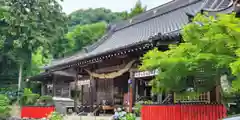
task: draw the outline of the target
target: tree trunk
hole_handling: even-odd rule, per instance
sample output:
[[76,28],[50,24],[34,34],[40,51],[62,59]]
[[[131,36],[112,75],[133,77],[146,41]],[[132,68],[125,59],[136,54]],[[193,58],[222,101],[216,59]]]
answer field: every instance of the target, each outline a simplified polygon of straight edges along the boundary
[[19,65],[19,70],[18,83],[18,100],[20,103],[20,94],[19,93],[21,89],[22,79],[22,72],[23,68],[23,64],[22,61]]
[[22,77],[23,63],[20,63],[19,67],[19,71],[18,82],[18,91],[22,90],[21,89]]

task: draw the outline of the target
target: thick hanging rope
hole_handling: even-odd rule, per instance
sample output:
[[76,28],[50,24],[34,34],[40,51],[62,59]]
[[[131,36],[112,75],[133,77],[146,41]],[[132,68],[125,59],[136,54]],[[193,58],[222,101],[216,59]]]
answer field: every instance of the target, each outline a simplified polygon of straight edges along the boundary
[[133,60],[131,61],[122,69],[116,72],[109,73],[103,74],[105,73],[101,74],[95,73],[90,71],[86,69],[85,68],[86,73],[87,71],[89,75],[96,78],[105,79],[110,79],[118,77],[122,75],[128,71],[129,71],[129,70],[132,66],[136,60]]

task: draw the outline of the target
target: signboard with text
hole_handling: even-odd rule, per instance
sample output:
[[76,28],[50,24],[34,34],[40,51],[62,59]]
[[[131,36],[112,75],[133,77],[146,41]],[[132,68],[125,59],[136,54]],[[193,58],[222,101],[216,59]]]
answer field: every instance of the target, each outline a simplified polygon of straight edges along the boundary
[[134,73],[134,77],[137,78],[147,77],[156,76],[159,72],[159,70],[157,69],[150,71],[138,71]]
[[80,80],[82,81],[78,81],[77,83],[79,86],[82,85],[90,85],[90,80]]

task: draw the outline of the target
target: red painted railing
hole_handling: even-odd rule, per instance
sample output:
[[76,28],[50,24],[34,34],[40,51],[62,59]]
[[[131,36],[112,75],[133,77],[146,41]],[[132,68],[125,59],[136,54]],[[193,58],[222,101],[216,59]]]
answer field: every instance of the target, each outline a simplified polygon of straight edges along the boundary
[[36,119],[45,118],[53,112],[54,112],[55,108],[56,107],[46,107],[30,106],[23,106],[21,109],[21,118],[32,118]]
[[142,108],[141,112],[141,116],[142,120],[218,120],[222,118],[226,117],[227,112],[223,105],[210,105],[198,104],[194,104],[192,105],[144,105]]

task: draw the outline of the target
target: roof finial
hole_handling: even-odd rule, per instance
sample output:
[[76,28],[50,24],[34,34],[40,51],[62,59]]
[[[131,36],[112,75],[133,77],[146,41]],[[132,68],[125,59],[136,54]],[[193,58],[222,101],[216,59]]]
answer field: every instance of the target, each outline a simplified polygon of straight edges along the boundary
[[192,22],[192,20],[194,17],[194,15],[190,13],[186,12],[186,14],[188,17],[189,22]]
[[235,0],[234,3],[234,8],[235,6],[234,10],[236,13],[236,17],[240,17],[240,0]]
[[234,5],[239,6],[240,6],[240,0],[234,0],[236,1],[232,0],[234,1]]

